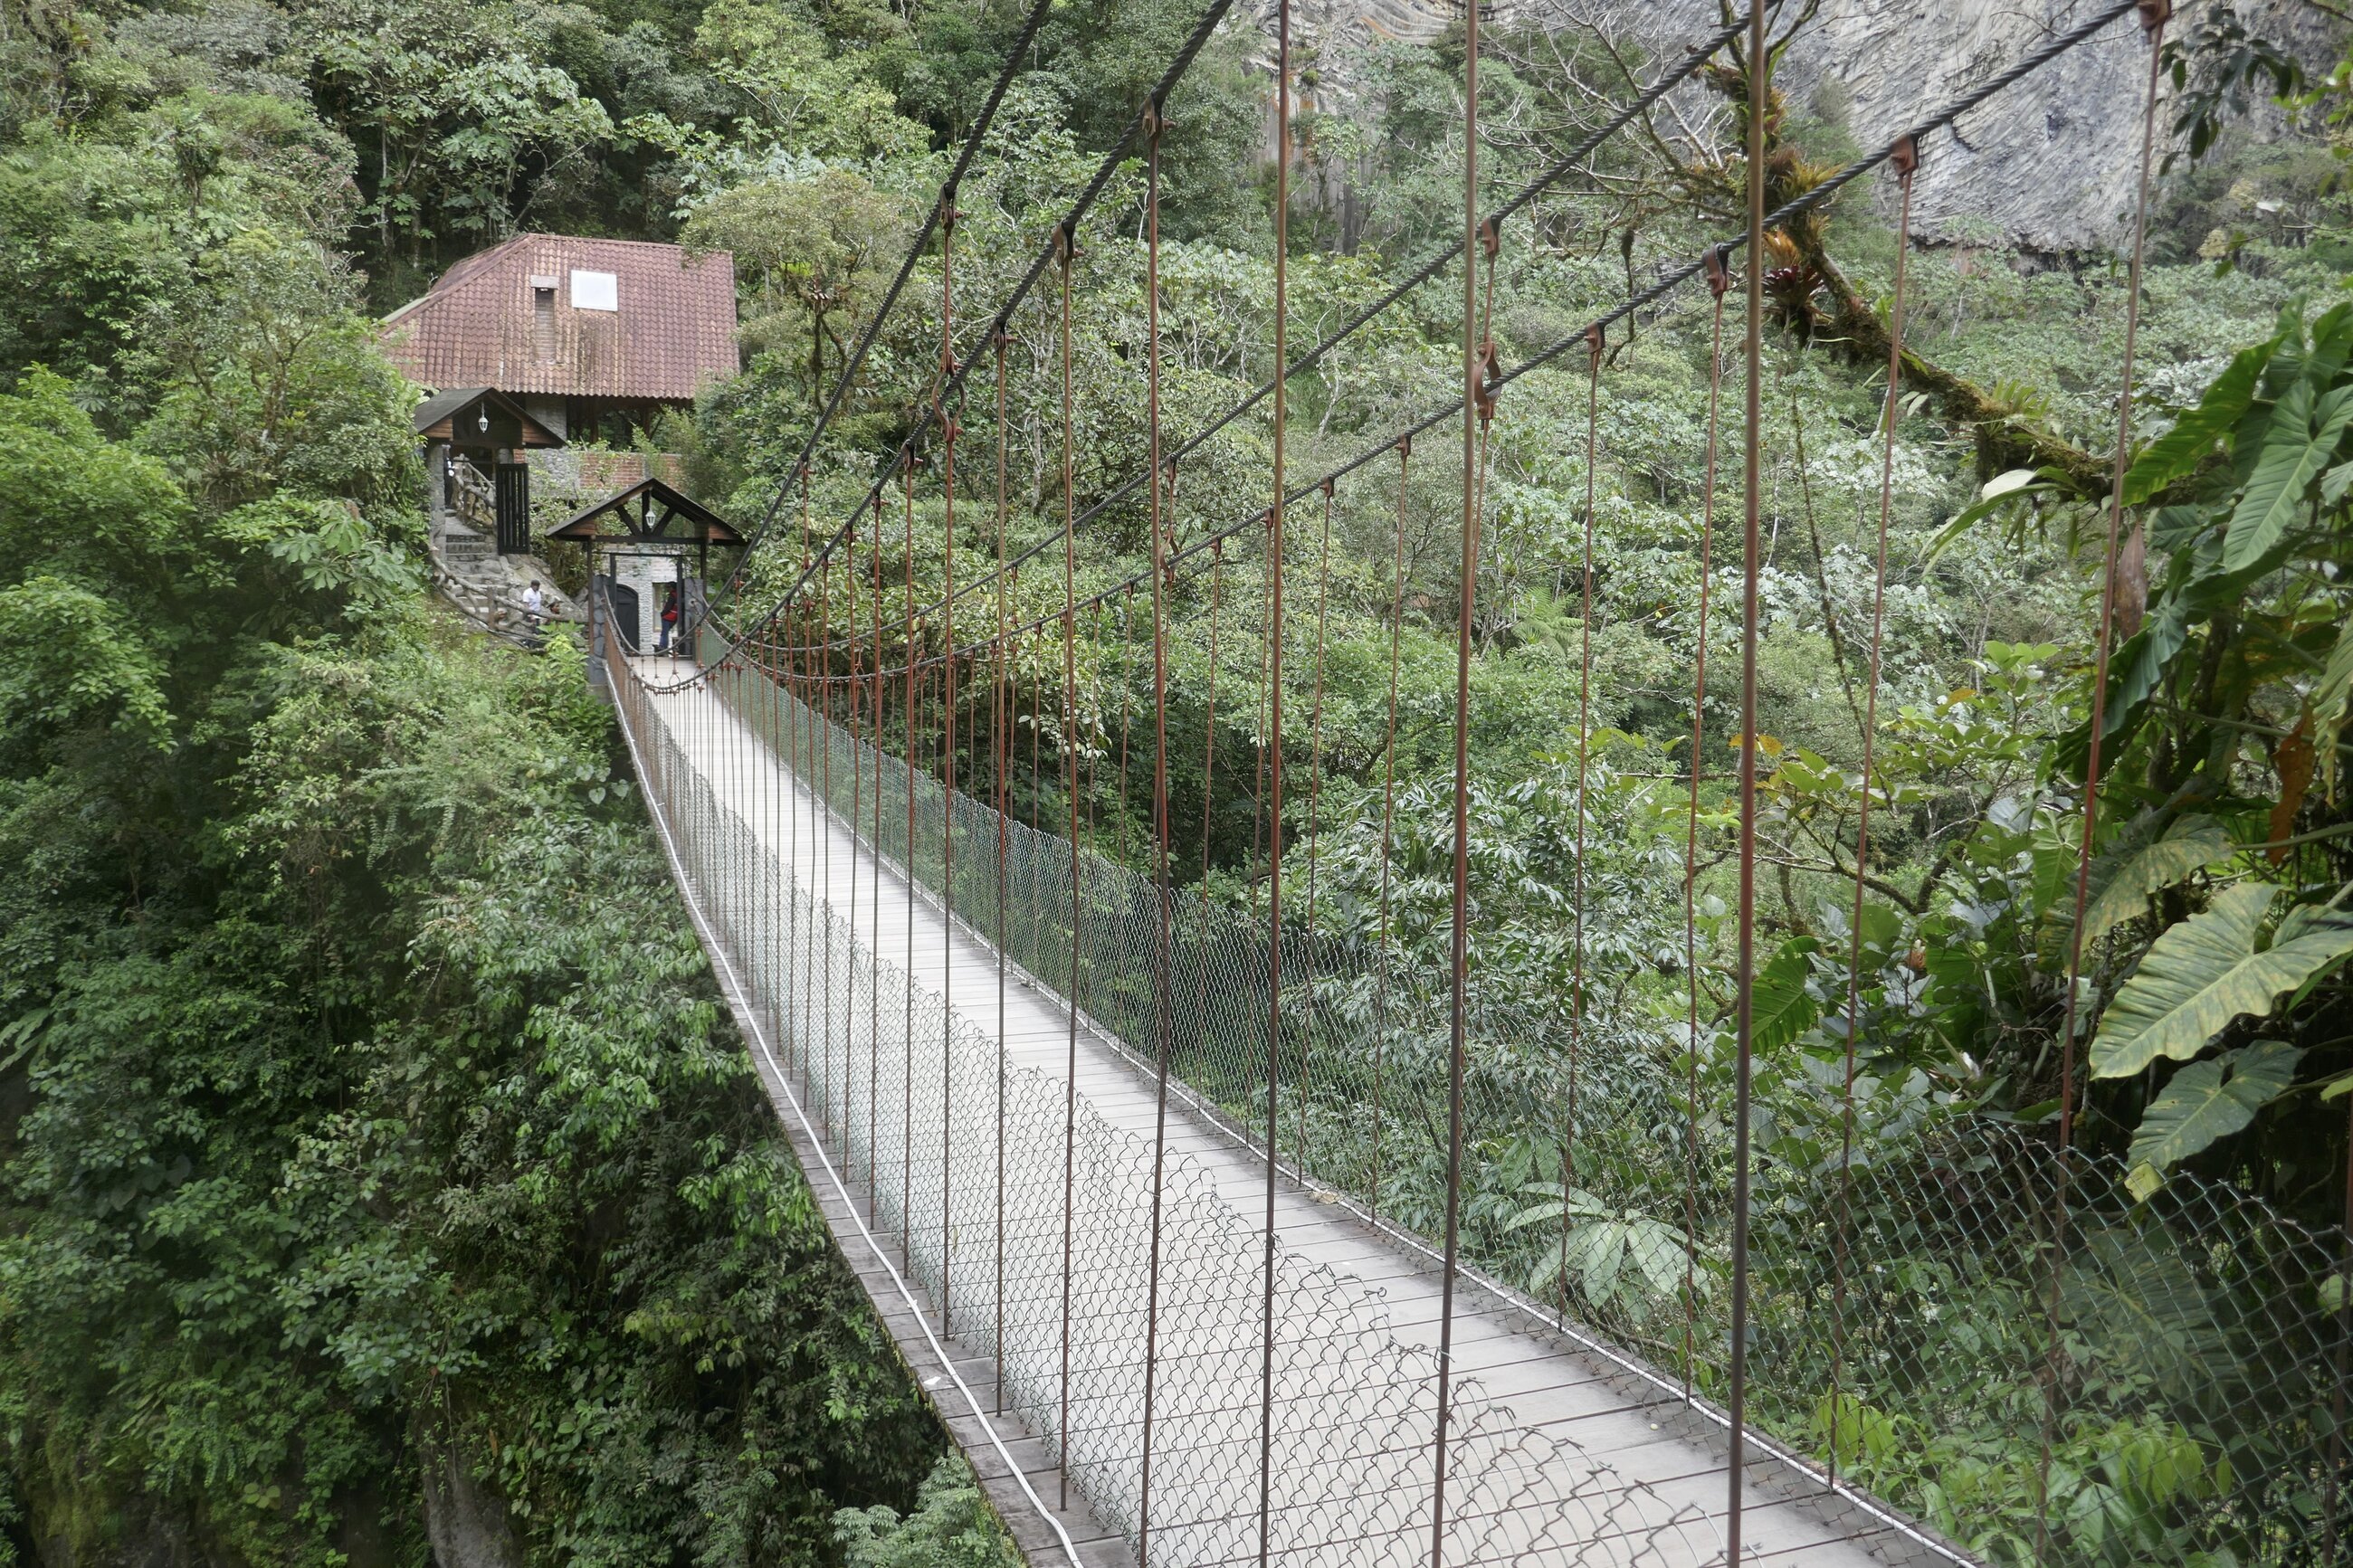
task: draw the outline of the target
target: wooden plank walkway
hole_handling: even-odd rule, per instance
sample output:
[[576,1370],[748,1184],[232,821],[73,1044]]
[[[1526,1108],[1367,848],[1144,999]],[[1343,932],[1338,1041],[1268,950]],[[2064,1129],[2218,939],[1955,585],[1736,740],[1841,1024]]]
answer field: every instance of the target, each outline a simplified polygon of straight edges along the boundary
[[[1451,1481],[1471,1509],[1492,1509],[1479,1562],[1721,1563],[1725,1490],[1721,1421],[1651,1372],[1599,1342],[1563,1334],[1504,1293],[1467,1280],[1456,1292],[1453,1363],[1504,1462],[1563,1472],[1500,1481],[1468,1472]],[[1133,1500],[1093,1470],[1090,1488],[1060,1486],[1053,1402],[1035,1395],[991,1409],[997,1371],[972,1300],[959,1300],[951,1335],[933,1298],[940,1268],[900,1268],[892,1253],[940,1230],[940,1209],[894,1192],[881,1143],[879,1202],[861,1194],[856,1152],[827,1128],[835,1092],[796,1074],[757,962],[727,961],[764,940],[727,930],[730,892],[699,888],[682,859],[678,868],[790,1138],[845,1254],[1032,1563],[1133,1563]],[[800,891],[839,913],[855,906],[856,936],[894,967],[880,1000],[886,1014],[902,967],[928,1003],[943,995],[1008,1064],[1063,1091],[1071,1058],[1071,1016],[1058,994],[1008,965],[999,1031],[999,955],[875,856],[718,697],[696,686],[650,697],[642,706],[704,795],[702,811],[725,813]],[[1153,1562],[1256,1561],[1259,1296],[1212,1291],[1177,1309],[1194,1327],[1163,1341],[1164,1411],[1189,1396],[1197,1453],[1172,1436],[1155,1468]],[[1313,1272],[1324,1329],[1355,1355],[1369,1323],[1401,1385],[1433,1365],[1441,1310],[1438,1268],[1427,1247],[1285,1176],[1277,1184],[1274,1224],[1288,1279]],[[1838,1568],[1969,1560],[1867,1499],[1827,1488],[1809,1466],[1753,1448],[1744,1499],[1746,1560]],[[1234,1279],[1255,1279],[1265,1212],[1265,1156],[1172,1088],[1166,1145],[1219,1206],[1219,1247],[1248,1240],[1250,1261]],[[1075,1052],[1076,1104],[1117,1136],[1152,1142],[1156,1108],[1152,1079],[1119,1045],[1081,1020]],[[1381,1526],[1353,1541],[1314,1539],[1333,1525],[1293,1518],[1283,1561],[1341,1563],[1428,1561],[1428,1500],[1360,1505]],[[935,1164],[957,1249],[996,1152],[985,1106],[954,1128],[961,1182]],[[1338,1440],[1328,1452],[1292,1447],[1279,1463],[1328,1466],[1327,1491],[1414,1475],[1410,1456],[1369,1458]],[[1360,1369],[1343,1393],[1296,1390],[1301,1429],[1315,1427],[1331,1398],[1382,1399]],[[1060,1226],[1060,1193],[1035,1193],[1014,1223]],[[1397,1394],[1405,1415],[1379,1430],[1430,1438],[1411,1416],[1419,1387]],[[1116,1297],[1139,1276],[1127,1258],[1094,1281]],[[690,667],[658,659],[638,661],[649,680],[677,680]],[[1033,1309],[1060,1282],[1030,1279],[1016,1291]],[[1319,1359],[1303,1324],[1285,1365]],[[657,735],[632,735],[650,785]],[[1090,1433],[1073,1409],[1072,1451],[1086,1450]],[[1472,1447],[1453,1462],[1467,1472],[1486,1449]],[[1353,1519],[1344,1499],[1316,1518]],[[909,1048],[906,1096],[918,1093]],[[906,1144],[923,1131],[909,1114]]]

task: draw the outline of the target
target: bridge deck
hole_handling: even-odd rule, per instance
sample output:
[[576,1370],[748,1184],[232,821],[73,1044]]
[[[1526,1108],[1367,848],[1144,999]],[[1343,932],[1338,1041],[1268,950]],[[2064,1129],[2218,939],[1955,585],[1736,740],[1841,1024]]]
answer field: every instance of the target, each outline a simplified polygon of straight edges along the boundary
[[[1687,1405],[1674,1389],[1599,1344],[1571,1342],[1506,1296],[1470,1281],[1458,1289],[1453,1331],[1455,1370],[1520,1428],[1563,1441],[1684,1522],[1672,1542],[1655,1531],[1619,1552],[1591,1540],[1505,1552],[1496,1562],[1531,1552],[1547,1562],[1667,1563],[1720,1561],[1725,1446],[1709,1413]],[[911,964],[916,986],[947,996],[957,1016],[995,1041],[999,1037],[998,959],[994,948],[905,880],[795,779],[776,752],[706,689],[651,694],[650,710],[719,805],[736,815],[803,889],[845,912],[856,898],[856,931],[894,965]],[[1013,1411],[993,1418],[954,1392],[948,1362],[986,1405],[994,1372],[986,1348],[949,1336],[931,1299],[885,1264],[901,1209],[865,1201],[856,1180],[823,1180],[824,1140],[805,1089],[785,1118],[832,1225],[890,1326],[1034,1562],[1068,1561],[1057,1526],[1086,1563],[1134,1562],[1124,1522],[1098,1521],[1073,1488],[1069,1509],[1057,1508],[1057,1447]],[[1330,1270],[1398,1345],[1427,1357],[1436,1349],[1441,1308],[1437,1266],[1424,1247],[1375,1226],[1335,1196],[1307,1189],[1285,1174],[1278,1181],[1274,1225],[1283,1252]],[[1939,1543],[1775,1456],[1752,1457],[1743,1513],[1749,1560],[1836,1568],[1956,1561]],[[1263,1153],[1172,1089],[1167,1144],[1207,1177],[1238,1233],[1262,1237],[1266,1174]],[[1150,1143],[1156,1112],[1152,1078],[1121,1046],[1082,1022],[1076,1045],[1076,1094],[1093,1117]],[[1062,1083],[1071,1050],[1070,1013],[1059,995],[1008,964],[1001,1036],[1008,1062]],[[1255,1355],[1242,1355],[1220,1373],[1226,1395],[1255,1431],[1260,1368]],[[1256,1456],[1253,1443],[1227,1475],[1232,1511],[1256,1524]],[[1224,1303],[1254,1345],[1260,1320],[1256,1296]],[[649,679],[677,679],[686,667],[648,659]],[[978,1128],[958,1127],[960,1148],[994,1133],[982,1114]],[[1319,1561],[1371,1562],[1338,1542]],[[772,1091],[786,1089],[786,1065],[771,1059]]]

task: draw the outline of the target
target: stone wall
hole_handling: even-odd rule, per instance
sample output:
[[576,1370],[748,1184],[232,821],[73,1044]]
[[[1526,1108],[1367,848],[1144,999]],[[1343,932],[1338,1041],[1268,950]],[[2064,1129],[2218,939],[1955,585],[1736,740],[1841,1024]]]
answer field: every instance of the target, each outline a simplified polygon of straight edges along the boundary
[[683,458],[678,455],[572,448],[533,451],[529,454],[534,501],[542,498],[586,505],[651,476],[676,488],[683,488]]

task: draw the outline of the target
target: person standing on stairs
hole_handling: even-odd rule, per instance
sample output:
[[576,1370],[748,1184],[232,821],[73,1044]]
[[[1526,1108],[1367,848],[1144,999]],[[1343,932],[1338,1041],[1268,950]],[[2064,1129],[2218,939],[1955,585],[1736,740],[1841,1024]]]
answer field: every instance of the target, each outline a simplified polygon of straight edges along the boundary
[[544,604],[543,592],[539,581],[533,578],[529,584],[523,595],[523,605],[527,626],[535,629],[543,624]]

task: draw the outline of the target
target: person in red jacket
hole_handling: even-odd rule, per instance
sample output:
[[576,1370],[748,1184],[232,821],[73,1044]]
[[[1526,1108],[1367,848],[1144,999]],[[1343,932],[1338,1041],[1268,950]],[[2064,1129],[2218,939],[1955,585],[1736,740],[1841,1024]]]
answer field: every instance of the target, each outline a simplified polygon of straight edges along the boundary
[[673,582],[663,586],[657,651],[674,655],[678,650],[671,646],[678,630],[681,614],[681,608],[678,584]]

